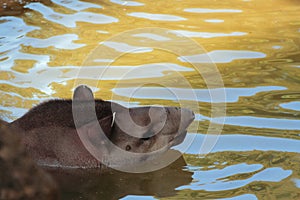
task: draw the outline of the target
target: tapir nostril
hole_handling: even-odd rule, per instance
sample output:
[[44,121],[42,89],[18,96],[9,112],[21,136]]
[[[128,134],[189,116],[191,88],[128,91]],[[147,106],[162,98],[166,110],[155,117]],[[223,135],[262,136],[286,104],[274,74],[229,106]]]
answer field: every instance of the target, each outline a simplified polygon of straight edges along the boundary
[[195,119],[195,115],[193,111],[192,112],[192,119],[194,120]]
[[195,115],[194,112],[188,109],[184,108],[181,109],[182,117],[187,119],[194,120],[195,119]]

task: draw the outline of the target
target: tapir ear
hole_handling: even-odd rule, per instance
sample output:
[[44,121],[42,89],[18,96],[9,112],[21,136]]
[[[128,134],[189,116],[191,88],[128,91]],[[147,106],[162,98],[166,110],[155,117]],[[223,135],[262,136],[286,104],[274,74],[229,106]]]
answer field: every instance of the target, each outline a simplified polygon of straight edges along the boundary
[[94,100],[93,92],[92,91],[88,86],[85,85],[81,85],[77,87],[74,92],[73,97],[74,100],[86,100],[86,101],[90,100]]
[[[96,120],[84,125],[78,129],[79,134],[83,134],[88,135],[90,139],[102,138],[103,135],[100,134],[102,128],[102,130],[106,136],[107,137],[109,138],[111,134],[112,128],[111,124],[113,123],[113,115],[108,116],[98,121],[96,121]],[[101,126],[101,130],[100,128]]]
[[99,123],[103,131],[108,138],[109,138],[112,133],[112,128],[114,123],[115,117],[115,112],[114,114],[104,118],[100,120],[99,119]]

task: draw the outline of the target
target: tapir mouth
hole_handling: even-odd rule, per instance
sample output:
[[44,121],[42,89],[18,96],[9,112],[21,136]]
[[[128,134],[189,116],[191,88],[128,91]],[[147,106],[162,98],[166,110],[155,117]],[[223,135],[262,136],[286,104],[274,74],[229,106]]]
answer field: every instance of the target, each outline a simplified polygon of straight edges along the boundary
[[170,140],[171,146],[175,146],[181,144],[184,140],[187,134],[187,129],[190,124],[194,121],[195,117],[195,116],[194,112],[188,109],[182,109],[182,116],[184,120],[182,122],[178,131]]
[[184,131],[184,132],[176,134],[176,136],[170,139],[172,140],[170,140],[171,146],[175,146],[181,144],[184,140],[187,134],[187,130]]

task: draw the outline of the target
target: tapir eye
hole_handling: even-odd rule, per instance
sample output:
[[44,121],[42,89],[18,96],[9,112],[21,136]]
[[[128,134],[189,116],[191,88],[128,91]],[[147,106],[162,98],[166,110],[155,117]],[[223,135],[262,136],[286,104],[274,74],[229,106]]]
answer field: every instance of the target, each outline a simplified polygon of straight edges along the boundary
[[144,138],[141,138],[141,140],[146,141],[150,139],[152,137],[148,137]]
[[129,145],[126,146],[126,151],[130,151],[131,150],[131,146]]
[[145,141],[147,141],[151,139],[155,134],[153,132],[149,132],[145,134],[144,134],[142,138],[140,138],[140,140]]

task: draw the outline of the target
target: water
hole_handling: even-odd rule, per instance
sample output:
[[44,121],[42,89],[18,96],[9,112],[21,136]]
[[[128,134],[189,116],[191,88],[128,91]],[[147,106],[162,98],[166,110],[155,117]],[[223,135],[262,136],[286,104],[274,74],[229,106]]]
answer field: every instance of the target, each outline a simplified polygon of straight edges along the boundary
[[[31,3],[26,7],[30,10],[19,16],[0,17],[0,116],[9,122],[21,116],[29,109],[40,102],[50,98],[70,98],[75,84],[84,83],[91,85],[96,97],[116,101],[128,106],[150,105],[154,104],[189,107],[196,113],[196,119],[189,129],[187,138],[183,144],[174,148],[184,152],[183,157],[169,167],[159,171],[145,174],[128,174],[114,171],[103,174],[91,171],[63,172],[53,172],[54,176],[60,181],[63,199],[244,199],[300,199],[300,193],[300,88],[300,4],[297,0],[235,1],[231,0],[219,1],[195,1],[191,0],[165,1],[147,1],[143,0],[131,1],[116,0],[94,1],[73,1],[53,0],[52,4]],[[224,126],[215,146],[207,156],[199,155],[201,145],[205,139],[210,122],[221,123],[224,118]],[[162,48],[172,47],[174,51],[185,52],[178,44],[183,35],[202,46],[207,53],[199,52],[187,45],[184,49],[191,53],[181,55],[148,45],[151,40]],[[199,72],[193,67],[198,64],[204,65],[214,61],[225,85],[224,90],[215,84],[212,91],[205,81],[216,78],[208,65]],[[221,105],[226,102],[226,117],[213,114],[212,105]],[[117,38],[113,36],[136,28],[143,30]],[[164,33],[149,31],[152,26],[167,29]],[[227,96],[223,98],[212,98],[211,94],[218,94],[223,91]],[[99,45],[103,46],[99,50],[94,57],[90,54]],[[146,84],[141,89],[139,84]],[[111,67],[105,70],[108,63]]]

